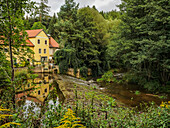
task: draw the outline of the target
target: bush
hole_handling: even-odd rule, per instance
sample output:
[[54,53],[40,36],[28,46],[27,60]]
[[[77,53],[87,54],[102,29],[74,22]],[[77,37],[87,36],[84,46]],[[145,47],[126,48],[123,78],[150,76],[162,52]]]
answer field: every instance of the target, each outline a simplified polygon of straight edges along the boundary
[[111,71],[107,71],[109,72],[104,73],[104,75],[102,75],[102,78],[97,79],[97,82],[103,82],[101,81],[105,82],[108,82],[115,81],[115,79],[113,75],[113,72]]
[[151,92],[155,92],[159,89],[160,85],[160,83],[155,81],[149,81],[151,82],[147,82],[144,84],[144,88],[148,89],[147,90]]
[[84,66],[80,68],[80,74],[81,76],[86,78],[88,75],[88,68]]
[[59,70],[60,74],[65,74],[68,70],[68,65],[66,60],[62,60],[59,64]]

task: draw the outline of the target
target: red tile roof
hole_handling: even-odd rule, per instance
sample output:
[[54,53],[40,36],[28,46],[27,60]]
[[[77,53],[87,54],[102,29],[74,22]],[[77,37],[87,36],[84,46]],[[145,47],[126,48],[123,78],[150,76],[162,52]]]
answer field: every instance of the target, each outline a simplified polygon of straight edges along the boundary
[[[35,30],[26,30],[27,33],[29,38],[34,37],[35,37],[42,31],[44,30],[42,29],[37,29]],[[59,48],[59,44],[51,37],[49,39],[49,47]],[[29,39],[25,41],[27,42],[27,46],[35,47],[34,46],[34,45]],[[3,40],[0,40],[0,44],[4,44]]]
[[[26,41],[26,45],[32,47],[34,47],[34,45],[29,39],[27,40]],[[0,40],[0,44],[4,44],[4,40]],[[22,43],[21,45],[23,45]]]
[[50,36],[49,43],[49,47],[52,47],[59,48],[59,44],[51,37]]
[[37,29],[35,30],[26,30],[27,33],[29,38],[34,37],[35,37],[42,31],[44,30],[42,29]]
[[25,41],[27,42],[27,46],[34,47],[34,45],[29,39]]

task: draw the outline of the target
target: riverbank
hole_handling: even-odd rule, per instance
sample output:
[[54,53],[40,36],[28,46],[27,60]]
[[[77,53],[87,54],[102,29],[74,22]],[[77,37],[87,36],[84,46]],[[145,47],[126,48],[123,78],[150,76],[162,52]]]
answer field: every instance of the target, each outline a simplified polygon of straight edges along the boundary
[[[60,89],[63,94],[65,98],[65,99],[64,103],[68,105],[73,104],[75,104],[76,96],[79,101],[80,99],[80,102],[89,102],[88,100],[92,98],[94,99],[95,104],[100,104],[102,102],[106,102],[104,101],[110,100],[111,97],[104,93],[102,89],[104,88],[99,88],[93,84],[85,83],[83,82],[85,81],[81,80],[79,81],[83,81],[82,83],[75,82],[74,79],[74,77],[71,77],[73,80],[72,82],[68,81],[68,77],[70,76],[62,75],[54,75],[54,77],[58,84]],[[123,103],[117,100],[113,99],[114,100],[115,100],[117,106],[126,106]],[[78,79],[76,78],[75,78],[76,80]]]
[[[167,105],[163,105],[160,107],[156,105],[153,103],[148,104],[144,104],[138,107],[141,107],[140,111],[138,108],[134,107],[133,108],[129,107],[125,104],[113,98],[107,93],[106,89],[98,87],[100,86],[95,86],[95,84],[84,81],[81,80],[76,78],[64,75],[53,75],[56,80],[60,89],[65,97],[64,106],[68,106],[76,113],[75,115],[80,118],[83,125],[90,128],[107,127],[113,127],[118,128],[122,127],[124,128],[131,127],[133,126],[137,128],[146,127],[146,128],[155,127],[168,126],[168,118],[169,110],[170,110]],[[162,122],[162,124],[159,123]],[[71,80],[72,82],[69,81]]]
[[[128,85],[112,83],[106,84],[98,84],[94,81],[90,80],[91,81],[86,81],[69,76],[65,75],[60,75],[56,74],[58,75],[54,75],[61,90],[66,98],[65,103],[69,103],[75,101],[75,89],[74,85],[77,85],[78,98],[82,100],[85,94],[87,95],[93,93],[95,93],[96,97],[101,96],[102,98],[105,97],[109,97],[114,99],[120,106],[133,107],[140,106],[140,104],[149,103],[153,101],[154,102],[159,106],[162,102],[162,101],[165,102],[169,101],[169,97],[150,94],[146,92],[142,91],[142,89],[139,89],[138,86],[134,85]],[[95,98],[95,100],[97,99],[99,98]],[[102,101],[100,100],[99,100],[100,102]]]

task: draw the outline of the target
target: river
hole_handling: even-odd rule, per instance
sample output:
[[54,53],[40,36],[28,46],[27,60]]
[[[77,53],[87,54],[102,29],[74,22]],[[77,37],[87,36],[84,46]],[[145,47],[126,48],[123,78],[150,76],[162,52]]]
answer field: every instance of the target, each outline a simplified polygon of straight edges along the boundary
[[[25,91],[18,91],[16,95],[16,100],[17,100],[19,104],[23,104],[23,98],[26,105],[27,106],[34,103],[39,103],[43,105],[47,99],[48,97],[48,103],[50,104],[54,104],[51,99],[55,98],[58,100],[58,104],[59,102],[63,102],[68,98],[64,96],[62,91],[59,89],[60,85],[58,85],[57,81],[60,80],[60,84],[62,83],[66,86],[70,84],[70,85],[74,86],[75,83],[78,87],[80,85],[85,87],[90,86],[94,87],[99,91],[121,102],[127,106],[132,107],[138,106],[141,103],[148,103],[153,101],[158,105],[160,105],[162,101],[166,101],[170,100],[170,96],[165,97],[165,99],[162,99],[157,95],[150,94],[141,89],[140,89],[135,85],[127,85],[111,83],[107,84],[98,84],[94,81],[86,81],[72,77],[71,76],[46,73],[39,73],[37,78],[33,80],[32,81],[28,80],[29,81],[25,87]],[[30,85],[30,83],[34,83],[34,90]],[[68,90],[71,91],[73,90]]]

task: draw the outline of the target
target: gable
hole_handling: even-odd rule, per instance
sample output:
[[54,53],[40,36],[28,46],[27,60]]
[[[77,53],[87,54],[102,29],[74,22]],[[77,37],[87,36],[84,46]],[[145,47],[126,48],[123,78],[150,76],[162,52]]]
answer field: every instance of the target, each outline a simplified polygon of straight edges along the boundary
[[43,31],[39,32],[36,36],[36,37],[40,37],[43,38],[41,37],[48,38],[48,35],[44,32],[46,31]]
[[26,30],[27,33],[29,38],[35,37],[42,31],[44,30],[42,29],[38,29],[34,30]]

